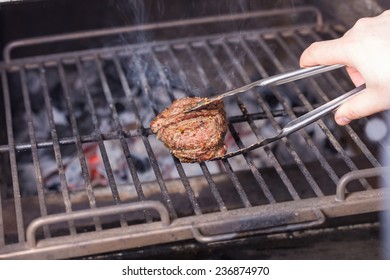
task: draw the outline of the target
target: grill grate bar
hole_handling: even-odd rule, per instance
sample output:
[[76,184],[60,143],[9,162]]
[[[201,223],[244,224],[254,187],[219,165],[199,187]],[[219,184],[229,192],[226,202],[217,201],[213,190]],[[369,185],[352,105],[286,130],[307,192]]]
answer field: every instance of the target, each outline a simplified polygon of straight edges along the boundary
[[[261,112],[259,113],[250,113],[245,115],[233,116],[229,117],[229,123],[239,123],[245,121],[249,117],[254,120],[266,119],[267,115]],[[58,139],[60,146],[67,145],[71,145],[76,143],[75,137],[62,137]],[[15,151],[19,152],[31,149],[32,147],[31,143],[19,143],[14,145]],[[81,143],[89,143],[96,142],[96,135],[80,135]],[[116,133],[112,132],[102,133],[100,133],[102,140],[116,140],[118,137]],[[40,141],[36,143],[38,149],[45,148],[49,148],[53,146],[53,141],[49,140],[45,141]],[[128,132],[124,131],[123,134],[127,137],[138,137],[143,135],[140,129]],[[271,112],[273,117],[279,117],[286,116],[287,112],[284,110],[274,110]],[[301,106],[292,108],[293,112],[299,115],[301,115],[307,112],[307,109]],[[9,145],[2,145],[0,148],[0,153],[5,153],[10,151]],[[148,134],[152,134],[151,133],[150,129],[144,127],[144,131]]]
[[[346,153],[339,142],[334,138],[336,147],[335,147],[340,154],[344,161],[351,170],[356,170],[358,169],[354,162],[352,160]],[[308,110],[312,110],[314,108],[313,107],[307,99],[299,88],[296,83],[292,83],[292,87],[301,101],[302,101],[305,106],[307,106]],[[280,43],[283,48],[287,53],[291,55],[291,52],[288,47],[280,37],[277,37],[277,42]],[[274,62],[276,67],[281,71],[286,71],[286,70],[280,61],[280,60],[275,57],[275,58]],[[322,120],[320,120],[316,123],[319,123],[321,128],[326,130],[329,134],[330,135],[331,134],[330,130]],[[372,188],[368,183],[366,180],[363,185],[363,187],[367,189],[371,189]]]
[[[350,125],[343,126],[347,131],[351,138],[355,143],[361,150],[366,157],[371,163],[374,167],[380,167],[380,164],[376,158],[362,141],[355,131],[354,131]],[[339,90],[341,91],[345,91],[341,85],[341,84],[337,82],[337,81],[331,73],[327,73],[327,76],[332,84],[333,85]],[[319,38],[316,33],[310,32],[311,35],[314,39]],[[337,35],[330,29],[329,32],[333,37]],[[300,41],[299,44],[302,45],[303,41]],[[327,98],[323,100],[327,101]]]
[[[334,183],[337,184],[339,179],[335,172],[323,156],[319,150],[305,130],[300,130],[299,132],[303,137],[309,146],[313,150],[315,155],[322,165]],[[267,77],[269,76],[265,69],[260,63],[253,52],[248,45],[244,39],[241,43],[245,51],[249,56],[255,67],[262,77]],[[276,88],[272,88],[272,91],[279,100],[282,105],[284,109],[291,118],[295,118],[296,116],[295,111],[286,104],[285,100],[281,96],[280,91]],[[260,95],[257,94],[256,97],[258,101],[262,106],[263,108],[267,109],[266,112],[269,112],[270,110],[265,102]],[[272,121],[274,118],[271,113],[267,113],[271,116],[269,117]]]
[[[290,194],[294,200],[298,200],[300,199],[298,194],[295,189],[292,183],[285,172],[270,148],[266,146],[263,149],[266,153],[273,165],[286,187]],[[222,66],[212,51],[207,43],[205,43],[205,48],[211,60],[217,69],[220,76],[226,85],[227,88],[233,88],[233,86],[226,74],[223,70]],[[255,135],[257,136],[256,132]]]
[[[357,145],[366,156],[371,163],[374,167],[380,166],[379,162],[378,162],[373,154],[369,151],[367,147],[360,139],[356,133],[349,125],[344,126],[351,138]],[[343,92],[349,89],[344,88],[337,82],[332,73],[324,73],[325,77],[329,80],[333,87],[335,87],[338,92]],[[316,79],[309,79],[310,82],[321,97],[325,102],[329,101],[329,98],[315,80]],[[306,45],[302,40],[296,33],[292,33],[292,36],[302,49],[304,49]],[[330,130],[323,131],[330,141],[337,143],[338,142],[330,131]],[[290,54],[291,50],[285,46],[284,48],[290,57],[294,58],[298,61],[294,54]],[[320,41],[320,36],[316,38]],[[309,33],[314,35],[312,32]]]
[[192,84],[188,81],[186,73],[184,72],[182,66],[181,68],[180,63],[173,50],[171,45],[168,45],[166,50],[172,60],[173,63],[177,68],[178,73],[179,77],[179,81],[181,82],[181,86],[183,90],[191,96],[193,96],[191,89],[190,90],[189,85]]
[[[31,145],[31,149],[36,181],[37,187],[37,192],[40,210],[41,216],[47,216],[48,215],[44,194],[44,190],[42,176],[38,154],[37,142],[34,127],[32,121],[29,121],[28,124],[28,129],[29,137]],[[30,97],[28,92],[26,74],[25,69],[21,67],[20,73],[24,105],[28,119],[32,120],[32,113]],[[43,228],[43,232],[45,237],[46,238],[50,237],[50,232],[49,228],[46,224]]]
[[[222,161],[223,163],[226,171],[227,171],[230,178],[237,191],[240,195],[242,201],[246,207],[250,207],[250,203],[244,190],[243,189],[241,184],[234,173],[235,172],[231,172],[232,168],[231,165],[228,160],[224,160]],[[232,85],[229,80],[221,64],[211,49],[207,42],[206,41],[204,46],[208,55],[215,66],[218,70],[218,72],[225,84],[228,88],[232,88]],[[229,130],[232,135],[234,139],[238,139],[239,137],[236,131],[234,130]],[[233,126],[229,126],[230,129]],[[236,144],[239,145],[241,141],[240,142]]]
[[[360,139],[356,133],[349,124],[343,127],[347,130],[347,133],[350,137],[360,149],[373,166],[376,167],[380,166],[379,162],[375,158],[364,143]],[[326,133],[328,139],[342,150],[341,155],[349,159],[350,164],[346,164],[351,168],[357,168],[352,161],[346,154],[339,143],[330,130],[324,123],[324,133]],[[343,87],[337,82],[332,73],[325,73],[325,77],[329,80],[333,87],[335,87],[337,91],[342,92],[346,91],[348,89],[343,89]],[[309,79],[312,84],[321,97],[325,102],[329,101],[328,97],[319,85],[314,79]],[[279,41],[281,42],[282,46],[288,54],[291,57],[297,61],[297,59],[290,49],[284,44],[282,40],[278,37]],[[293,33],[293,37],[301,48],[305,48],[305,45],[301,39],[297,35]],[[364,188],[368,189],[372,188],[366,179],[358,179]],[[318,37],[314,37],[312,38],[321,39]],[[309,33],[313,35],[313,32]]]
[[[118,189],[116,187],[112,172],[112,170],[102,136],[99,127],[99,122],[97,116],[96,110],[92,99],[90,91],[87,85],[86,78],[84,71],[79,59],[77,59],[76,64],[77,70],[81,79],[83,89],[82,93],[87,101],[87,106],[90,112],[93,125],[94,129],[94,133],[95,141],[97,141],[99,149],[105,169],[111,191],[112,196],[115,204],[118,205],[120,204],[120,201]],[[125,223],[121,220],[121,226]]]
[[248,208],[252,206],[239,180],[234,172],[232,167],[228,161],[226,160],[222,160],[224,167],[228,174],[239,195],[242,202],[243,202],[244,206]]
[[[333,189],[339,180],[340,173],[369,165],[380,166],[375,145],[364,138],[359,139],[360,129],[354,125],[338,128],[327,118],[272,145],[225,160],[192,164],[182,163],[167,151],[151,131],[147,122],[156,115],[158,107],[184,96],[206,96],[214,94],[221,88],[232,88],[243,82],[248,83],[257,76],[266,77],[296,65],[299,53],[313,37],[325,37],[335,27],[303,23],[308,20],[298,12],[296,21],[286,12],[289,26],[264,28],[253,30],[210,34],[191,38],[145,42],[137,44],[30,57],[9,61],[2,65],[2,83],[6,126],[8,140],[1,134],[0,156],[6,169],[0,183],[6,187],[0,194],[0,251],[5,256],[31,256],[72,257],[90,252],[100,253],[116,244],[106,236],[114,233],[130,241],[123,249],[147,245],[187,239],[190,226],[200,225],[210,236],[232,230],[249,236],[254,233],[246,230],[262,225],[252,221],[259,213],[275,220],[270,230],[278,230],[278,223],[299,223],[302,228],[312,226],[310,209],[314,204],[326,211],[328,217],[339,217],[379,210],[380,189],[362,192],[360,182],[367,190],[371,187],[365,178],[353,183],[347,191],[353,192],[352,200],[336,207],[332,201]],[[344,72],[340,78],[332,72],[309,80],[305,83],[294,83],[262,91],[253,89],[245,95],[225,100],[229,115],[227,145],[242,147],[249,142],[260,140],[271,131],[279,131],[283,123],[309,111],[350,85]],[[38,253],[27,249],[24,225],[40,225],[30,221],[40,215],[44,224],[53,212],[61,211],[58,217],[66,218],[80,208],[96,210],[108,204],[115,208],[122,205],[126,201],[140,201],[141,209],[100,217],[91,212],[88,218],[44,225],[38,229],[41,247]],[[142,206],[149,199],[161,199],[160,216],[168,215],[175,222],[162,230],[160,223],[153,223],[155,212]],[[32,194],[31,200],[40,204],[26,205],[31,197],[20,197],[24,190],[25,172],[34,168],[37,194]],[[92,187],[95,167],[105,186],[98,190]],[[134,226],[135,230],[147,227],[148,231],[145,236],[136,236],[136,243],[128,230]],[[63,240],[69,244],[80,241],[87,247],[67,252]],[[13,105],[18,102],[24,122],[19,129]],[[71,191],[74,177],[86,185]],[[89,234],[103,241],[99,246],[87,241]],[[49,189],[53,179],[60,182],[59,192]],[[55,172],[48,175],[44,167],[54,161]],[[96,151],[99,157],[96,167],[90,158]],[[41,129],[36,123],[43,115],[45,122]],[[35,98],[36,93],[45,101],[41,106]],[[121,157],[114,167],[113,155]],[[43,153],[49,153],[48,161],[44,161]],[[306,88],[312,90],[313,95],[306,95]],[[123,189],[119,182],[128,185]],[[12,181],[12,186],[2,183]],[[365,206],[371,202],[374,208]],[[72,99],[80,91],[80,96]]]
[[11,167],[11,171],[13,190],[15,209],[18,237],[19,242],[24,243],[25,241],[25,231],[23,225],[23,215],[21,203],[21,199],[19,181],[17,171],[16,155],[14,147],[15,144],[13,135],[12,120],[12,116],[10,98],[10,93],[8,88],[8,84],[6,72],[2,70],[2,76],[3,94],[5,111],[6,125],[7,132],[8,138],[8,145],[11,147],[9,151],[9,158]]
[[[350,125],[343,126],[351,137],[351,138],[359,148],[374,167],[378,167],[381,165],[375,157],[367,147],[361,140],[357,134]],[[329,81],[338,91],[343,92],[348,89],[343,88],[341,84],[337,82],[332,73],[325,73],[325,75]],[[325,102],[330,100],[329,99],[321,88],[315,80],[311,78],[311,81],[317,91]],[[294,38],[298,43],[304,49],[305,45],[301,38],[294,34],[293,35]],[[333,134],[328,130],[330,135],[327,134],[328,138],[338,144],[338,142]],[[314,39],[319,39],[315,33],[311,32]]]
[[200,166],[210,187],[211,192],[217,203],[221,212],[226,212],[227,210],[227,208],[217,188],[216,184],[212,178],[211,174],[208,168],[207,167],[206,163],[202,162],[198,164],[200,165]]
[[[203,173],[211,189],[212,194],[216,201],[219,207],[220,211],[227,211],[227,209],[221,195],[218,190],[209,170],[206,164],[201,162],[200,166]],[[185,88],[189,83],[185,81],[187,80],[185,73],[183,71],[182,67],[180,67],[180,64],[177,58],[173,52],[171,47],[169,46],[168,45],[167,51],[172,61],[177,68],[179,73],[179,79],[182,84],[183,88]],[[185,92],[189,92],[188,90]]]
[[[185,190],[190,201],[195,214],[198,215],[202,214],[201,209],[192,189],[188,178],[181,163],[177,158],[172,155],[173,160],[176,168],[183,184]],[[162,83],[168,94],[172,103],[175,99],[175,98],[172,92],[172,88],[171,84],[169,80],[166,76],[161,66],[161,64],[158,60],[154,52],[155,51],[150,50],[150,54],[152,58],[154,65],[155,65]]]
[[[63,94],[64,94],[66,106],[69,113],[70,120],[70,124],[72,129],[73,137],[75,138],[75,142],[78,156],[81,167],[82,174],[84,179],[86,193],[89,201],[90,208],[95,209],[96,207],[96,199],[93,192],[92,185],[90,180],[90,176],[82,146],[79,132],[74,110],[73,107],[70,96],[64,68],[62,63],[58,63],[58,69],[61,85],[62,83]],[[100,218],[94,215],[93,219],[94,225],[96,230],[103,230],[100,222]]]
[[[318,197],[324,196],[322,191],[312,176],[299,156],[290,143],[286,138],[282,138],[282,140],[286,146],[287,150],[289,151],[297,165],[305,177],[305,178],[314,192]],[[251,80],[247,73],[237,58],[225,42],[221,42],[225,50],[237,69],[242,79],[246,83],[250,83]],[[281,129],[280,125],[277,124],[276,120],[273,118],[272,122],[274,126],[279,132]],[[257,134],[258,129],[255,125],[253,121],[249,119],[251,127],[253,125],[253,131]],[[264,108],[264,110],[269,110],[269,108]],[[241,110],[244,108],[242,103]],[[253,92],[252,90],[252,94],[256,94]],[[265,105],[265,102],[262,104]]]
[[4,226],[3,214],[2,195],[0,191],[0,245],[2,248],[5,244],[5,241]]
[[[269,202],[271,204],[276,203],[276,201],[270,190],[267,185],[257,168],[255,164],[248,154],[247,153],[244,157],[247,163],[251,170],[251,171],[259,185],[262,191]],[[233,125],[229,124],[229,129],[231,132],[232,136],[236,142],[239,148],[245,147],[235,128]]]
[[[195,65],[195,67],[199,76],[203,86],[209,91],[213,92],[215,91],[212,87],[206,73],[205,72],[202,66],[200,65],[199,60],[195,53],[194,54],[193,46],[190,44],[186,43],[184,46],[184,48],[189,56],[193,65]],[[231,122],[231,120],[228,121]]]
[[[111,91],[109,87],[107,79],[105,73],[104,73],[102,64],[101,59],[97,56],[95,56],[95,62],[97,66],[98,72],[105,97],[106,100],[110,109],[112,118],[113,118],[115,126],[115,132],[119,137],[123,151],[126,152],[124,153],[129,152],[127,144],[127,142],[124,136],[122,127],[119,118],[118,114],[116,110],[114,102]],[[123,214],[121,216],[121,224],[122,222],[124,227],[126,224],[125,218]],[[124,155],[128,158],[131,157],[130,153],[129,153]],[[118,192],[118,191],[115,185],[115,192]]]
[[[58,140],[58,137],[55,125],[53,113],[53,108],[50,100],[50,96],[45,74],[45,69],[42,65],[39,69],[40,79],[43,90],[43,94],[46,111],[49,123],[51,136],[53,141],[53,145],[55,158],[58,170],[58,174],[60,179],[61,190],[64,202],[65,209],[66,213],[72,213],[72,206],[69,194],[68,185],[66,179],[65,173],[60,147]],[[70,233],[71,235],[75,235],[76,233],[75,225],[73,220],[68,221]]]
[[[317,123],[324,133],[327,135],[333,146],[336,149],[343,160],[351,170],[357,170],[356,166],[352,160],[347,154],[330,130],[322,120],[318,120]],[[263,46],[266,53],[272,57],[272,61],[278,70],[282,72],[286,70],[282,64],[276,56],[272,56],[272,52],[261,37],[258,37],[259,42]],[[314,108],[307,99],[299,88],[296,83],[291,83],[291,87],[294,91],[297,96],[301,101],[310,111]],[[364,183],[363,187],[368,188],[366,189],[372,188],[368,185]],[[287,45],[282,44],[283,45],[286,49]],[[289,49],[287,48],[286,52]]]
[[[270,190],[253,161],[248,156],[244,156],[245,159],[262,191],[267,199],[271,204],[276,202],[276,201],[272,194]],[[196,68],[201,78],[202,83],[206,88],[210,88],[210,83],[205,72],[198,62],[200,61],[196,58],[191,46],[186,43],[185,48]],[[244,146],[241,139],[232,124],[233,123],[232,118],[229,118],[229,128],[235,141],[240,148]],[[250,118],[249,114],[245,111],[243,117],[242,115],[242,120]],[[266,118],[266,115],[263,116]]]
[[[151,23],[149,24],[135,25],[110,29],[96,30],[81,32],[67,34],[53,35],[26,39],[12,42],[5,47],[3,54],[6,63],[10,63],[12,59],[11,54],[12,50],[28,46],[39,46],[46,43],[56,43],[89,38],[104,37],[114,35],[120,35],[126,33],[141,32],[153,30],[162,30],[177,27],[187,27],[197,25],[235,21],[257,18],[257,19],[279,17],[283,17],[287,14],[291,16],[291,14],[298,15],[311,15],[316,17],[306,22],[306,25],[314,25],[318,27],[323,26],[323,19],[321,13],[317,8],[308,6],[303,6],[301,7],[297,7],[281,9],[274,9],[260,10],[249,12],[235,14],[221,15],[217,16],[213,15],[205,17],[186,19],[185,20],[181,19],[173,21]],[[265,29],[260,29],[260,31],[274,31],[282,29],[291,28],[291,24],[285,25],[269,26]],[[176,41],[180,41],[186,38],[181,38]]]
[[[150,162],[154,172],[156,176],[157,181],[160,187],[161,192],[165,202],[168,208],[171,218],[177,218],[177,214],[170,197],[162,175],[156,158],[150,143],[145,136],[143,139],[146,150],[149,156]],[[139,59],[136,55],[133,55],[134,63],[135,67],[137,70],[140,79],[142,92],[148,96],[150,100],[152,100],[151,95],[150,88],[146,77],[144,72],[142,71]],[[157,111],[154,105],[153,107],[154,113],[157,114]]]
[[[7,179],[2,179],[6,177],[6,175],[4,174],[8,173],[5,167],[6,166],[8,166],[7,159],[6,155],[5,157],[0,157],[1,166],[5,166],[4,167],[0,172],[0,223],[0,246],[4,246],[5,244],[5,236],[3,214],[3,207],[2,202],[5,198],[7,195],[6,191],[7,183]],[[1,70],[1,74],[3,77],[3,72],[6,72],[2,69],[0,69]],[[3,87],[3,79],[1,79],[2,83],[2,89]],[[4,91],[3,89],[3,94],[5,94]],[[1,101],[0,102],[1,105],[2,101]],[[2,197],[4,194],[4,198]]]
[[[121,85],[127,98],[128,104],[132,111],[136,116],[138,122],[141,123],[141,119],[139,115],[133,100],[132,97],[131,91],[124,73],[119,61],[117,55],[114,55],[113,58],[116,70],[119,76],[121,83]],[[146,199],[142,186],[141,182],[137,173],[135,165],[130,153],[129,147],[126,145],[121,145],[123,146],[128,165],[133,181],[138,198],[141,201],[145,201]],[[147,222],[152,222],[152,217],[149,211],[144,209],[144,214]]]
[[[311,148],[315,154],[321,165],[328,174],[332,181],[337,185],[339,178],[324,156],[321,153],[318,148],[314,143],[310,136],[302,129],[301,133],[305,140]],[[328,140],[333,143],[337,146],[340,146],[334,135],[330,131],[322,120],[316,122],[325,134]],[[275,38],[292,60],[298,64],[298,58],[293,54],[289,48],[286,48],[286,43],[281,39],[279,34],[276,34]],[[314,83],[314,87],[319,91],[320,91],[323,98],[327,98],[325,94],[314,80],[315,79],[309,79],[309,82]],[[308,111],[315,108],[308,102],[303,102]],[[296,114],[290,110],[290,116],[295,118]],[[306,100],[302,93],[298,93],[300,98]],[[293,85],[294,90],[297,90],[295,85]]]
[[[330,129],[327,128],[325,124],[321,121],[319,121],[318,124],[334,147],[340,151],[342,148],[333,134]],[[325,93],[314,79],[309,79],[309,81],[313,86],[319,94],[324,101],[329,101],[329,99]],[[276,38],[290,57],[294,60],[298,62],[297,58],[282,40],[277,34]],[[332,173],[328,172],[331,176],[332,180],[337,183],[339,179],[327,162],[325,163],[324,168]],[[302,48],[305,48],[305,44],[303,42],[301,38],[294,33],[292,33],[292,36],[298,43]],[[344,91],[334,79],[331,83],[338,91],[342,92]],[[325,73],[326,78],[333,75],[330,73]],[[361,149],[365,149],[362,145],[358,145]],[[343,152],[344,157],[349,157]]]
[[[299,132],[312,150],[319,161],[334,183],[337,184],[339,179],[335,172],[320,151],[311,138],[304,129],[299,131]],[[256,69],[260,72],[262,76],[267,77],[268,75],[265,70],[261,65],[252,51],[243,39],[242,43],[245,50],[249,55],[251,57],[255,64]],[[296,114],[284,100],[279,90],[275,88],[273,91],[275,95],[279,100],[287,112],[291,119],[296,118]]]

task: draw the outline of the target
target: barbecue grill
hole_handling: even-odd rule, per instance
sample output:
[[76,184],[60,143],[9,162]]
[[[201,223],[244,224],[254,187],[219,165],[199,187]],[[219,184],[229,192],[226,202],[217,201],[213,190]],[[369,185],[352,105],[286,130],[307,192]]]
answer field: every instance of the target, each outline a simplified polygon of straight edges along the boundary
[[[329,116],[271,145],[225,160],[192,164],[180,163],[156,138],[149,129],[150,120],[177,98],[188,96],[208,97],[265,77],[297,68],[300,54],[311,42],[340,37],[346,30],[346,23],[325,19],[318,7],[298,5],[291,8],[275,8],[141,24],[131,26],[31,38],[10,42],[4,49],[1,65],[0,140],[0,258],[73,258],[192,239],[205,243],[321,227],[328,219],[386,210],[382,202],[388,192],[378,184],[378,178],[390,170],[382,164],[381,156],[390,153],[387,143],[385,113],[355,121],[344,127],[337,127]],[[289,121],[354,88],[344,69],[339,69],[321,75],[275,88],[256,89],[224,101],[230,126],[226,141],[230,150],[241,148],[276,133]],[[93,47],[80,50],[88,41]],[[373,126],[376,132],[374,139],[369,132]]]

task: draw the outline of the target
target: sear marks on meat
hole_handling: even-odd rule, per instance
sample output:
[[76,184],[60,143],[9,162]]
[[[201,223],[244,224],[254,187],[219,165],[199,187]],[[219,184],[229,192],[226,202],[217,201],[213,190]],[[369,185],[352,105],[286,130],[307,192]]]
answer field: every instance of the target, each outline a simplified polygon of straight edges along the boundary
[[216,157],[225,155],[227,149],[224,143],[224,139],[227,131],[227,121],[223,103],[222,101],[217,101],[195,111],[190,112],[186,112],[187,109],[204,99],[195,96],[194,98],[186,97],[174,101],[169,107],[164,110],[151,122],[150,127],[152,131],[157,134],[157,139],[161,140],[170,151],[174,155],[183,162],[197,162],[206,161]]

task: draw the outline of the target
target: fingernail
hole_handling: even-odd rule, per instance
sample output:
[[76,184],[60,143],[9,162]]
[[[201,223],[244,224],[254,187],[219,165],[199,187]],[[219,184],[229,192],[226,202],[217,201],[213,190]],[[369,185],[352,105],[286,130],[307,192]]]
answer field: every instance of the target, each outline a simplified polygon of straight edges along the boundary
[[343,125],[341,126],[349,124],[351,121],[351,120],[345,117],[340,117],[336,119],[336,121],[338,125]]

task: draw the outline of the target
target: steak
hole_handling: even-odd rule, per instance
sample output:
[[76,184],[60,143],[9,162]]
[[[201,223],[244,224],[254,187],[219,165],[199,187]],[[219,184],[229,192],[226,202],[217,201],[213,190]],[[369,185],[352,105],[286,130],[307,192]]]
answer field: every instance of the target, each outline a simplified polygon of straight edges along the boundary
[[169,107],[164,110],[149,124],[152,131],[157,134],[157,139],[161,140],[170,151],[175,156],[183,162],[197,162],[206,161],[216,157],[225,155],[227,149],[224,143],[224,139],[227,131],[227,121],[223,101],[219,100],[197,110],[189,112],[185,111],[204,99],[197,96],[193,98],[188,97],[175,100]]

